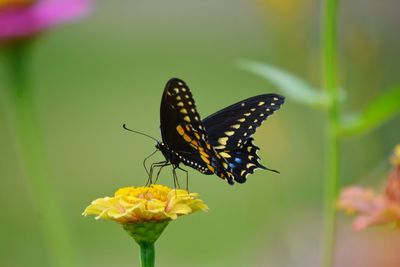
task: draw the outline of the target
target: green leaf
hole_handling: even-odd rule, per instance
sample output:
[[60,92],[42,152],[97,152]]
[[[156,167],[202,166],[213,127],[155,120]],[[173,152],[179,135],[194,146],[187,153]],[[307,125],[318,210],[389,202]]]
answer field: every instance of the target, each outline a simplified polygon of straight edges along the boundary
[[373,130],[392,118],[400,112],[400,86],[394,88],[380,96],[372,103],[362,112],[354,114],[347,115],[342,118],[340,128],[338,134],[344,136],[349,136],[363,134]]
[[247,60],[242,60],[238,63],[240,68],[255,74],[267,80],[277,87],[285,96],[291,98],[296,101],[303,104],[316,107],[327,107],[329,104],[329,98],[327,94],[323,91],[315,88],[302,79],[286,71],[265,63]]

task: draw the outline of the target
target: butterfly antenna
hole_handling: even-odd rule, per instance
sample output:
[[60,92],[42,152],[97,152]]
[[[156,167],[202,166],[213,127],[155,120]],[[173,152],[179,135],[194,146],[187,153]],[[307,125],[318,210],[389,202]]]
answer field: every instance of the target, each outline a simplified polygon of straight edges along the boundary
[[126,127],[126,124],[123,124],[123,127],[124,129],[129,131],[135,133],[148,137],[154,140],[158,143],[159,141],[155,138],[147,134],[137,131],[130,129]]

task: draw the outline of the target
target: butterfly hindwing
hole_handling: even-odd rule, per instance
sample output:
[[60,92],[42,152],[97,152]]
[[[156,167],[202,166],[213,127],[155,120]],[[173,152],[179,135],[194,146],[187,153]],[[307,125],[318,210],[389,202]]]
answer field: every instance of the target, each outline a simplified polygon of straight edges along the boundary
[[219,154],[226,158],[229,168],[231,169],[234,176],[234,180],[239,183],[244,183],[248,175],[253,173],[257,169],[268,169],[259,163],[260,159],[256,152],[260,149],[253,144],[253,138],[249,138],[247,141],[240,149],[236,149],[232,151],[228,150],[224,150]]
[[249,98],[229,106],[207,117],[203,122],[207,132],[210,144],[217,150],[230,149],[230,150],[242,147],[255,132],[258,127],[284,103],[284,97],[277,94],[264,94]]

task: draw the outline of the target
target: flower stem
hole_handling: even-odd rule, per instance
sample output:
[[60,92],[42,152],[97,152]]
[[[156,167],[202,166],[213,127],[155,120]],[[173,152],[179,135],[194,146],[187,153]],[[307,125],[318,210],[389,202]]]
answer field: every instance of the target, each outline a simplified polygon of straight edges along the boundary
[[24,181],[29,192],[30,199],[37,215],[37,223],[46,245],[47,251],[51,266],[62,267],[79,266],[77,263],[77,258],[70,239],[70,235],[67,230],[66,223],[53,184],[48,171],[43,142],[36,112],[36,108],[34,98],[34,93],[30,87],[29,71],[28,66],[30,44],[26,42],[20,42],[7,47],[6,54],[8,61],[8,70],[10,86],[9,98],[10,100],[10,108],[13,115],[21,158],[24,168]]
[[154,243],[143,242],[143,243],[138,244],[140,245],[141,263],[141,267],[154,267],[155,259],[155,252]]
[[324,87],[330,97],[331,104],[329,109],[327,131],[327,154],[326,158],[327,162],[325,183],[324,216],[325,221],[324,228],[324,240],[323,261],[322,266],[327,267],[333,266],[335,246],[336,228],[336,213],[335,204],[337,196],[340,173],[340,152],[338,135],[339,121],[339,107],[338,96],[336,54],[337,54],[336,31],[336,23],[338,0],[325,0],[324,5],[324,10],[323,14],[324,24],[322,35],[322,53],[323,81]]

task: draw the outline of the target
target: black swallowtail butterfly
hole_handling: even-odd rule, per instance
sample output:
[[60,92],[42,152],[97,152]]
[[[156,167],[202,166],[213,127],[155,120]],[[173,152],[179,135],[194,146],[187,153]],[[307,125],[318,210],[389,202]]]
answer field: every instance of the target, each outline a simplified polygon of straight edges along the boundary
[[252,136],[264,120],[278,110],[284,102],[284,97],[277,94],[265,94],[252,97],[229,106],[201,120],[196,108],[194,99],[187,85],[181,79],[173,78],[167,82],[161,101],[160,115],[162,142],[157,143],[156,148],[162,152],[167,160],[158,166],[173,165],[174,170],[179,167],[180,163],[193,168],[204,174],[215,174],[232,185],[235,181],[239,183],[244,183],[248,174],[252,174],[256,168],[272,170],[265,167],[259,163],[259,158],[256,152],[259,148],[254,144]]

